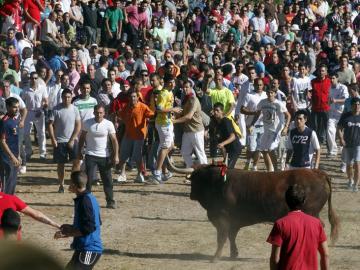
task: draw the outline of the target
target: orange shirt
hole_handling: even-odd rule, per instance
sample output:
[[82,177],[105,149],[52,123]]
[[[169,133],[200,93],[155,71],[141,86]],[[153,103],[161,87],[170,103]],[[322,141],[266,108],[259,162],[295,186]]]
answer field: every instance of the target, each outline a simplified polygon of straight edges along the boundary
[[147,119],[154,116],[154,112],[146,105],[143,103],[139,102],[132,108],[129,103],[125,109],[119,112],[120,117],[121,117],[125,124],[125,136],[130,139],[135,140],[141,140],[146,137],[147,129]]

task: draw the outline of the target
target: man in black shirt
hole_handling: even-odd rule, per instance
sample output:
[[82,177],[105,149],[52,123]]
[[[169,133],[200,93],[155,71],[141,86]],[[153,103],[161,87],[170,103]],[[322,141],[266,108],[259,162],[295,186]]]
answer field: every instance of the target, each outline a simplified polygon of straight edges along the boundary
[[351,106],[352,110],[343,114],[340,119],[338,125],[338,135],[340,140],[340,144],[344,147],[343,155],[344,153],[344,160],[347,166],[347,175],[349,180],[348,184],[348,188],[354,192],[358,192],[358,187],[360,168],[360,98],[353,98],[351,101]]
[[216,134],[218,143],[217,147],[221,150],[225,159],[226,153],[228,156],[228,168],[234,168],[237,160],[241,152],[241,145],[238,136],[235,131],[233,126],[233,122],[228,118],[224,116],[224,108],[223,104],[218,102],[214,104],[213,109],[213,114],[216,121]]

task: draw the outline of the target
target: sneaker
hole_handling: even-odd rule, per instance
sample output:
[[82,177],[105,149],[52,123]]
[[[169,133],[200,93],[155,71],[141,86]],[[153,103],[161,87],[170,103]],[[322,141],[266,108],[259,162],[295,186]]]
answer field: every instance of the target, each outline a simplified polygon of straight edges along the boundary
[[134,182],[137,183],[144,183],[145,182],[144,177],[142,173],[138,173],[140,174],[137,174],[137,176]]
[[341,167],[340,169],[342,173],[346,173],[346,165],[347,164],[343,163],[342,162]]
[[153,174],[150,175],[147,181],[148,184],[153,184],[157,185],[158,184],[162,184],[161,175],[162,174],[157,175],[153,173]]
[[64,193],[64,186],[62,185],[60,185],[58,191],[58,193]]
[[25,174],[26,172],[26,166],[20,166],[19,170],[19,174]]
[[354,182],[351,178],[350,180],[348,180],[347,188],[350,190],[353,188]]
[[166,174],[162,174],[161,179],[164,183],[165,182],[170,179],[173,175],[171,172],[167,172]]
[[354,192],[358,192],[358,186],[354,184],[353,187],[352,191]]
[[107,202],[106,207],[108,209],[116,209],[117,208],[116,205],[115,201],[110,201],[112,202]]
[[45,160],[46,158],[46,154],[41,154],[40,157],[41,160]]
[[257,166],[253,166],[252,169],[252,171],[257,171],[257,169],[258,171]]
[[122,175],[120,174],[116,181],[116,182],[120,183],[124,183],[128,180],[127,179],[126,175]]

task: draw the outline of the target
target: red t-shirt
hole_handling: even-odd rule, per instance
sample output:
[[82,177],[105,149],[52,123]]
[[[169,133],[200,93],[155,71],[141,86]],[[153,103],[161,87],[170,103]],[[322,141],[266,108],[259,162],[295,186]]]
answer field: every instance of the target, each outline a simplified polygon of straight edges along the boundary
[[148,105],[150,104],[151,96],[152,96],[153,88],[151,86],[147,86],[145,87],[144,87],[140,89],[141,99],[142,102]]
[[129,100],[129,98],[128,94],[121,92],[113,101],[110,105],[110,109],[109,112],[110,114],[119,112],[119,111],[123,110],[126,106]]
[[329,101],[329,94],[331,85],[331,81],[330,78],[326,77],[323,81],[319,78],[317,78],[311,81],[312,87],[312,111],[317,112],[321,112],[328,111],[330,110]]
[[25,208],[27,207],[26,203],[21,200],[21,199],[14,195],[11,195],[0,192],[0,221],[1,223],[1,218],[4,210],[10,208],[16,211],[21,211]]
[[281,247],[279,269],[288,270],[286,269],[309,270],[318,270],[318,256],[317,254],[319,245],[325,241],[326,241],[326,236],[322,225],[319,219],[299,211],[290,211],[288,215],[276,221],[270,234],[267,240],[268,243]]
[[[27,11],[32,18],[36,20],[39,24],[41,19],[40,10],[37,4],[32,0],[24,0],[23,3],[23,9]],[[26,18],[26,22],[30,22],[30,20]]]

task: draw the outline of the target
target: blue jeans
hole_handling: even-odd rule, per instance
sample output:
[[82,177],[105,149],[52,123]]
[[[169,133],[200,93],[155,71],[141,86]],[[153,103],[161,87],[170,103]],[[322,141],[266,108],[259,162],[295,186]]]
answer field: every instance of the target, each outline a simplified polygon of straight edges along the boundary
[[10,161],[1,160],[0,165],[0,177],[1,181],[2,191],[7,194],[14,194],[17,182],[17,176],[18,168],[13,165]]

